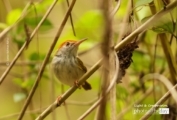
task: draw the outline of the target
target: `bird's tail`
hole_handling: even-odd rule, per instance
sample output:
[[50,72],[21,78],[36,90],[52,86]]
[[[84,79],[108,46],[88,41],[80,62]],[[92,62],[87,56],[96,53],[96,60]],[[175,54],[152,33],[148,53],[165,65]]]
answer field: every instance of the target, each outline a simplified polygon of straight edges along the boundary
[[91,85],[87,82],[84,82],[82,85],[82,87],[86,90],[91,90],[92,89]]

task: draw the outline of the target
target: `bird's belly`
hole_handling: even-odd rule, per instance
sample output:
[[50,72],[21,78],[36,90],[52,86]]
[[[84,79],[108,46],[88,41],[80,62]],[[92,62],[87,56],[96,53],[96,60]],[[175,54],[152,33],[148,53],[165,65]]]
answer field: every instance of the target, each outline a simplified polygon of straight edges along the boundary
[[70,61],[70,64],[65,64],[67,63],[66,59],[65,61],[57,61],[60,62],[56,65],[55,63],[53,67],[55,69],[54,72],[56,77],[63,83],[70,86],[74,85],[74,81],[79,80],[79,78],[85,73],[79,69],[74,63],[73,65]]

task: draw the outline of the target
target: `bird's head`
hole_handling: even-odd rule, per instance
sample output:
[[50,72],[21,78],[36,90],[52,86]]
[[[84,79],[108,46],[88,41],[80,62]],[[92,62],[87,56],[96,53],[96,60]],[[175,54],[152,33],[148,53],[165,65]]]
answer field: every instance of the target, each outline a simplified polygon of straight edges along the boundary
[[60,45],[58,50],[56,54],[57,55],[62,55],[60,54],[67,56],[68,55],[72,55],[76,56],[77,54],[78,48],[80,44],[86,40],[87,39],[83,39],[78,41],[72,40],[68,40],[64,42]]

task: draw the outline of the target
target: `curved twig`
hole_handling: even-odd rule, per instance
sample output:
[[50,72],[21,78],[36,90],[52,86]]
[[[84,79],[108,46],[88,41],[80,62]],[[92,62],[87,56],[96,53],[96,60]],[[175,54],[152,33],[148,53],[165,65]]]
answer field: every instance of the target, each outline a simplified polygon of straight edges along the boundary
[[[114,52],[115,56],[115,64],[116,68],[115,73],[113,79],[112,79],[110,84],[107,90],[106,91],[106,96],[108,94],[116,82],[117,78],[118,78],[118,74],[117,74],[119,70],[119,61],[118,61],[116,52]],[[103,97],[100,98],[100,99],[95,102],[96,103],[92,105],[83,115],[78,118],[78,120],[83,120],[88,114],[89,116],[89,112],[90,114],[100,103],[103,99]]]
[[142,78],[145,79],[157,79],[163,83],[169,90],[154,106],[146,112],[146,114],[141,117],[140,120],[147,120],[154,112],[156,110],[159,108],[159,104],[160,105],[168,99],[170,95],[171,94],[177,104],[177,96],[176,98],[177,94],[177,91],[174,89],[177,88],[177,84],[174,86],[172,86],[172,85],[167,78],[162,75],[155,73],[156,74],[151,74],[147,75],[144,77]]
[[154,74],[149,74],[144,76],[143,79],[143,80],[148,79],[154,79],[158,80],[164,84],[171,93],[172,96],[176,102],[177,104],[177,96],[176,98],[177,94],[177,91],[174,89],[171,90],[172,87],[173,89],[173,86],[166,77],[157,73],[152,73]]
[[[159,12],[150,19],[148,20],[138,28],[129,35],[122,41],[118,44],[116,45],[115,50],[117,51],[121,48],[126,44],[134,40],[135,39],[132,39],[140,33],[146,30],[147,28],[147,26],[151,25],[151,23],[156,21],[157,20],[161,18],[161,16],[166,15],[164,14],[176,7],[177,1],[175,1],[173,2],[166,7],[166,9],[164,9]],[[40,115],[38,117],[36,120],[40,120],[44,118],[49,114],[55,109],[58,107],[57,105],[58,103],[59,105],[59,106],[72,94],[77,88],[78,87],[74,86],[71,88],[62,95],[59,103],[56,102],[58,101],[56,101],[52,104]],[[102,59],[100,60],[94,65],[93,66],[88,72],[81,77],[78,83],[78,85],[82,84],[85,80],[89,78],[101,65]]]
[[174,1],[172,2],[168,5],[167,5],[166,9],[163,9],[157,13],[149,19],[143,24],[135,30],[125,38],[118,44],[117,44],[115,48],[116,50],[117,52],[118,50],[119,49],[123,47],[123,46],[131,41],[132,41],[133,38],[142,32],[146,31],[152,24],[152,23],[156,22],[164,15],[171,10],[176,7],[177,1]]
[[130,105],[126,107],[122,110],[121,111],[117,116],[117,120],[123,119],[122,118],[122,116],[128,112],[130,110],[131,110],[132,107],[136,104],[140,104],[143,100],[147,98],[147,96],[148,96],[152,93],[153,89],[152,87],[150,88],[144,93],[143,92],[143,96],[142,94],[141,97],[136,101]]
[[119,9],[120,8],[121,0],[118,0],[116,6],[112,12],[111,13],[111,18],[115,16],[115,15]]

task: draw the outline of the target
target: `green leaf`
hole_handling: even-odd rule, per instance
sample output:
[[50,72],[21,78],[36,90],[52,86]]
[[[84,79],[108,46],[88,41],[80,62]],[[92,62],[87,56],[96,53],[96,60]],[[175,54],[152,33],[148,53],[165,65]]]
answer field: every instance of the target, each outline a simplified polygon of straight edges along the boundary
[[[17,85],[22,88],[26,88],[25,89],[31,88],[34,82],[33,78],[29,80],[24,80],[17,78],[15,78],[14,80],[13,78],[13,82]],[[32,77],[34,76],[29,76]]]
[[135,8],[140,6],[148,4],[154,0],[138,0],[135,4]]
[[4,29],[8,27],[8,25],[4,23],[0,23],[0,29]]
[[[97,27],[101,24],[103,19],[102,16],[101,12],[99,11],[91,11],[87,12],[81,17],[80,22],[76,25],[80,25],[76,27],[85,27],[89,29],[90,28]],[[81,25],[83,26],[80,26]]]
[[25,99],[26,97],[27,96],[23,93],[15,93],[13,96],[14,101],[17,102],[18,102]]
[[7,16],[6,20],[7,24],[9,24],[10,25],[14,23],[20,18],[22,11],[21,9],[15,9],[11,11],[10,11],[8,15]]
[[[35,7],[39,14],[40,13],[46,11],[46,10],[53,2],[53,0],[42,0],[44,1],[40,2],[40,4],[35,4]],[[65,0],[58,0],[57,4],[61,3]],[[33,9],[32,11],[34,11]]]
[[[133,58],[132,56],[133,62],[131,65],[131,67],[135,73],[136,72],[143,70],[144,71],[148,71],[148,70],[150,63],[150,57],[149,56],[145,54],[145,55],[140,53],[136,51],[133,52]],[[144,64],[145,63],[147,64]]]
[[129,94],[126,88],[121,86],[118,86],[117,85],[116,90],[119,91],[117,96],[121,97],[119,98],[122,99],[126,99]]
[[100,35],[103,29],[103,17],[100,11],[96,11],[96,10],[94,11],[90,11],[85,13],[75,25],[75,30],[78,32],[76,33],[78,38],[86,38],[84,37],[88,36],[93,39],[99,39],[97,38],[101,36],[97,34],[96,35],[97,31],[100,31],[97,33],[100,33]]
[[22,88],[30,89],[33,85],[34,83],[34,79],[27,79],[29,80],[25,80],[22,85]]
[[24,43],[25,41],[21,39],[13,38],[13,42],[15,42],[18,46],[20,49],[21,47]]
[[[153,25],[152,30],[155,32],[160,33],[164,33],[168,32],[169,33],[173,33],[173,24],[169,19],[164,17],[165,18],[160,19],[160,21],[157,21],[159,22],[153,24],[152,27]],[[140,21],[143,23],[148,20],[148,19],[152,17],[153,16],[149,16],[144,18]],[[175,25],[174,26],[175,28]]]
[[145,16],[142,20],[141,18],[141,23],[144,23],[145,22],[153,16],[151,15],[146,17]]
[[17,85],[21,87],[21,86],[23,82],[23,80],[18,78],[14,78],[16,79],[13,79],[13,82]]
[[[39,23],[42,18],[42,16],[38,16],[40,17],[29,17],[25,18],[24,22],[30,27],[35,28],[38,23]],[[45,19],[43,23],[40,28],[40,30],[45,31],[51,29],[53,26],[49,19]]]
[[37,52],[33,52],[30,56],[29,59],[32,60],[36,61],[37,60],[43,60],[45,58],[45,54],[40,54],[40,56]]
[[[36,52],[34,52],[30,54],[29,59],[32,61],[37,61],[44,60],[45,56],[45,54],[40,54],[40,55]],[[37,70],[38,66],[39,68],[38,64],[34,64],[29,66],[34,70],[34,69]]]
[[[173,26],[172,22],[167,22],[161,25],[156,26],[152,28],[153,31],[159,33],[165,33],[166,32],[173,33]],[[174,27],[175,27],[175,26],[174,25]]]
[[30,55],[30,60],[35,60],[33,61],[38,60],[39,60],[39,54],[35,52]]

